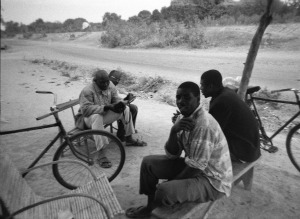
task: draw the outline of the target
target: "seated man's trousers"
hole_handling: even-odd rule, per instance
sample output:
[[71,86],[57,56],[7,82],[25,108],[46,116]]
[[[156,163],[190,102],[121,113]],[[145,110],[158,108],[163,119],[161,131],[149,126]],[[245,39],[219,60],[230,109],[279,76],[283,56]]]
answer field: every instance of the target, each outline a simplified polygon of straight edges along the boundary
[[[135,132],[132,119],[131,118],[130,114],[130,110],[128,106],[126,106],[124,113],[116,113],[110,110],[106,112],[102,115],[98,114],[92,114],[91,116],[87,117],[84,118],[85,123],[88,128],[99,130],[104,130],[104,124],[110,124],[119,119],[123,122],[125,130],[125,136],[127,136],[131,135]],[[108,144],[108,141],[106,137],[102,136],[97,136],[95,139],[97,150],[101,150],[102,149],[104,145]]]
[[[208,179],[204,176],[201,170],[198,171],[193,175],[188,178],[184,179],[176,179],[176,177],[186,166],[183,158],[173,159],[173,160],[164,155],[151,155],[144,158],[141,165],[140,176],[140,194],[151,195],[155,197],[155,204],[158,206],[164,205],[165,206],[171,206],[175,204],[189,201],[202,203],[217,199],[224,195],[224,194],[215,189],[210,183]],[[168,180],[158,185],[159,179],[165,179]]]

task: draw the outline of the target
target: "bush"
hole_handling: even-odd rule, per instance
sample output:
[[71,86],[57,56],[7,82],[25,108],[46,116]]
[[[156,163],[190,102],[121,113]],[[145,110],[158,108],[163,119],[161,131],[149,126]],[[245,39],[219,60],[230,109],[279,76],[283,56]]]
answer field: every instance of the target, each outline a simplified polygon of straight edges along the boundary
[[115,23],[110,23],[106,31],[101,37],[101,44],[110,48],[113,48],[121,46],[132,46],[137,45],[140,41],[149,37],[151,31],[152,30],[148,28],[146,24],[136,24],[129,22],[113,22]]
[[227,15],[224,15],[220,17],[217,21],[218,25],[225,26],[229,25],[233,25],[236,24],[235,18],[231,16]]
[[276,14],[273,15],[273,21],[271,22],[276,23],[286,23],[297,22],[297,17],[296,15],[295,17],[293,13],[290,13],[282,15]]
[[241,15],[237,17],[236,22],[236,23],[241,24],[249,25],[254,24],[258,24],[260,19],[261,15],[257,15],[257,14],[251,16],[247,16],[242,14]]
[[28,39],[32,37],[34,35],[30,32],[25,32],[24,34],[23,32],[23,37],[24,39]]
[[184,45],[190,46],[192,48],[199,48],[203,47],[204,39],[204,29],[202,25],[200,25],[190,28],[185,27],[183,23],[171,22],[161,23],[163,24],[153,23],[148,25],[145,23],[119,22],[110,23],[105,33],[102,35],[100,40],[103,45],[110,48],[129,46],[138,46],[148,48],[155,47],[162,48],[170,46],[174,47]]
[[200,27],[195,27],[197,28],[191,28],[189,31],[189,46],[192,48],[201,48],[205,47],[207,43],[206,43],[205,39],[204,28]]
[[69,40],[74,40],[75,38],[75,34],[71,34],[69,38]]

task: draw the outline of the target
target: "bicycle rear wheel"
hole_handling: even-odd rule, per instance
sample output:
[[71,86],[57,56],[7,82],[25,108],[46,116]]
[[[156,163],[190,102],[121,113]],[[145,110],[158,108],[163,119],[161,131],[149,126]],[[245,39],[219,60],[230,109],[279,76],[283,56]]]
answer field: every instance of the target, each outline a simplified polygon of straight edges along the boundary
[[[125,151],[123,146],[119,139],[110,133],[105,131],[97,130],[86,130],[78,133],[70,137],[70,144],[66,141],[59,147],[54,156],[53,161],[65,159],[71,159],[80,160],[89,165],[90,168],[98,175],[104,172],[110,182],[120,173],[125,161]],[[54,164],[52,167],[54,176],[60,184],[69,189],[76,189],[78,186],[83,185],[92,180],[91,174],[82,167],[76,164],[63,163],[61,164]],[[97,151],[94,139],[98,137],[102,138],[107,138],[108,144],[104,145],[100,151]],[[104,155],[111,164],[111,167],[107,168],[102,167],[98,161],[99,157],[103,157]]]
[[293,164],[300,173],[300,124],[298,124],[290,130],[287,136],[286,142],[287,152],[290,159]]

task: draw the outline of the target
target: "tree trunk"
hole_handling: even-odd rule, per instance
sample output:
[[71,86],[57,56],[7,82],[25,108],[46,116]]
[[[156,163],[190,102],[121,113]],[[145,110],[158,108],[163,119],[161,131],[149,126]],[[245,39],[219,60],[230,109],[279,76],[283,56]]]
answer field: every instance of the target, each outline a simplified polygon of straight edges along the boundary
[[254,65],[255,60],[258,52],[259,46],[261,42],[263,35],[267,27],[271,22],[272,20],[272,16],[270,12],[270,10],[273,0],[268,0],[267,7],[265,12],[262,16],[260,20],[259,26],[252,40],[245,64],[241,81],[238,92],[239,97],[244,100],[246,95],[246,92],[252,72]]

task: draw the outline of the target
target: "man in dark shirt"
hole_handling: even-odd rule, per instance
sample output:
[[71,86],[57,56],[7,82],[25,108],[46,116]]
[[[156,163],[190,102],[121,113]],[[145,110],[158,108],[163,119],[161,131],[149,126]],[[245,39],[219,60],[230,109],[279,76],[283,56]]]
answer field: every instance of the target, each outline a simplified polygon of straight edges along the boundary
[[[121,80],[122,74],[121,72],[116,70],[112,70],[109,74],[109,78],[112,83],[116,86],[119,84],[120,80]],[[134,127],[136,127],[136,120],[138,112],[138,107],[135,105],[131,103],[131,104],[127,106],[129,106],[132,118]],[[130,99],[130,95],[133,96],[133,94],[129,93],[128,94],[124,99],[124,100],[128,100],[129,97]],[[136,129],[135,131],[137,132]]]
[[209,70],[202,74],[200,83],[202,94],[206,97],[212,97],[210,103],[209,112],[219,123],[227,139],[232,161],[241,161],[250,162],[254,161],[260,157],[259,131],[257,122],[253,114],[245,102],[241,100],[237,94],[232,90],[226,87],[223,87],[222,81],[222,77],[219,71],[215,70]]

